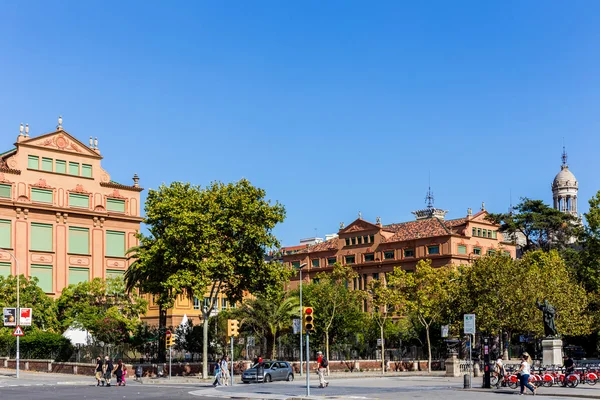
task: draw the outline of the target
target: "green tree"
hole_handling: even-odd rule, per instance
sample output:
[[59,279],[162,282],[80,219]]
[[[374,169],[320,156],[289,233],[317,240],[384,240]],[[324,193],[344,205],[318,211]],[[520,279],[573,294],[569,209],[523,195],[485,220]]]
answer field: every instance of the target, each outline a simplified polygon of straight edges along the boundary
[[64,330],[71,326],[87,330],[95,340],[108,344],[120,345],[128,341],[130,336],[135,333],[140,322],[140,315],[145,314],[147,307],[147,301],[135,294],[126,293],[123,280],[119,277],[106,280],[99,278],[66,287],[56,302],[58,315]]
[[251,327],[253,331],[267,339],[267,352],[272,359],[276,359],[277,349],[277,336],[291,330],[293,318],[298,315],[299,299],[286,293],[282,290],[278,298],[273,295],[267,297],[260,295],[257,298],[245,301],[242,307],[235,314],[241,318],[241,325],[246,325]]
[[522,250],[527,251],[538,249],[546,250],[555,249],[561,249],[567,247],[578,234],[578,225],[575,217],[550,207],[540,200],[532,200],[524,197],[521,202],[514,208],[514,212],[494,214],[490,214],[485,218],[494,223],[501,225],[499,231],[514,237],[521,234],[527,242]]
[[[29,279],[22,275],[19,277],[20,299],[20,307],[25,308],[32,308],[32,329],[39,330],[62,333],[61,326],[57,319],[55,303],[37,284],[39,280],[35,277]],[[0,276],[0,308],[7,307],[16,307],[16,299],[17,277],[11,275],[6,277]],[[6,328],[7,331],[12,328]]]
[[401,315],[405,312],[406,301],[405,292],[402,290],[406,282],[405,278],[406,274],[401,268],[395,267],[393,271],[384,278],[376,279],[372,280],[369,284],[367,294],[368,292],[372,320],[376,323],[379,328],[381,343],[382,365],[382,374],[385,374],[385,336],[386,328],[390,321],[392,316],[397,315]]
[[321,272],[316,275],[314,281],[306,287],[305,304],[314,307],[318,317],[316,321],[317,331],[324,335],[325,352],[326,358],[330,358],[330,347],[332,332],[346,332],[352,329],[358,322],[357,314],[365,292],[349,290],[348,283],[358,276],[351,266],[344,266],[336,263],[332,272]]
[[522,275],[515,282],[515,291],[517,286],[527,294],[526,298],[521,305],[521,310],[515,310],[522,316],[519,324],[522,332],[531,332],[540,338],[544,336],[542,313],[536,308],[536,301],[548,300],[556,309],[556,324],[558,333],[562,335],[575,336],[590,334],[592,327],[592,319],[587,310],[590,297],[582,286],[578,284],[557,251],[553,250],[549,252],[538,251],[527,253],[522,259],[515,261],[518,270],[522,271]]
[[502,336],[505,331],[510,338],[511,332],[520,330],[521,317],[520,311],[531,295],[524,287],[519,285],[523,278],[517,264],[512,258],[499,252],[495,254],[477,258],[471,266],[461,266],[458,283],[459,291],[453,298],[455,314],[453,320],[458,321],[462,320],[462,315],[466,313],[476,313],[478,330],[485,333]]
[[278,203],[272,204],[265,199],[265,190],[254,187],[245,179],[238,182],[227,184],[216,182],[203,189],[193,185],[177,182],[149,191],[145,209],[146,213],[145,223],[148,227],[151,239],[148,246],[142,246],[136,253],[139,266],[134,265],[134,269],[143,269],[140,274],[131,273],[128,287],[140,287],[143,291],[143,282],[150,281],[148,287],[157,287],[154,292],[164,296],[165,305],[169,305],[179,295],[202,298],[207,297],[207,304],[201,311],[203,322],[203,376],[208,376],[208,329],[209,317],[220,295],[224,295],[232,302],[239,302],[247,291],[263,293],[266,297],[281,287],[292,271],[281,263],[265,263],[264,258],[267,249],[280,247],[272,231],[276,224],[283,221],[285,214],[284,207]]
[[421,325],[425,328],[428,351],[428,371],[431,372],[431,364],[432,360],[431,349],[430,329],[432,324],[442,322],[443,317],[448,314],[449,310],[452,306],[453,295],[456,291],[458,272],[453,266],[447,266],[439,268],[433,268],[430,260],[422,260],[417,263],[416,270],[412,273],[407,273],[404,271],[395,272],[389,279],[389,283],[394,285],[403,283],[402,287],[406,298],[406,303],[408,310],[414,314]]
[[583,215],[587,224],[582,230],[580,238],[581,250],[576,252],[575,249],[567,255],[562,254],[571,267],[573,266],[579,280],[589,291],[600,292],[600,191],[598,191],[594,197],[589,200],[589,211]]

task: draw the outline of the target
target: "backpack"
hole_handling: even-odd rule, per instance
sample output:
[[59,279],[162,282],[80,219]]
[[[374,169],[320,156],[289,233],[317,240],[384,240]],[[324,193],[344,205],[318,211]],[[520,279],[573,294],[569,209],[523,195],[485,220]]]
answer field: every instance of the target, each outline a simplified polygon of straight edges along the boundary
[[324,368],[328,367],[328,361],[324,356],[321,361],[321,366]]

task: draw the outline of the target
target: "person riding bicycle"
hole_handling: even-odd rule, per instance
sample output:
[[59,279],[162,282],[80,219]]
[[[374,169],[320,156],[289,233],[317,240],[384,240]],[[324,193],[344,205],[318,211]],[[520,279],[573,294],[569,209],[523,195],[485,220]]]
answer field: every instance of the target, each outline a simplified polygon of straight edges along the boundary
[[506,374],[505,368],[503,362],[503,357],[499,356],[495,363],[495,373],[497,374],[498,378],[497,383],[497,387],[500,387],[502,380]]

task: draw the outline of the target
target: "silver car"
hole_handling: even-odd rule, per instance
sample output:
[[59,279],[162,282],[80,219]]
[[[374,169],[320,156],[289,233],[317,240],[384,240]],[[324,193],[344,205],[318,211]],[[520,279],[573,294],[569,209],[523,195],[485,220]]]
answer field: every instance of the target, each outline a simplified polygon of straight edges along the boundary
[[[244,371],[242,375],[242,380],[244,383],[257,382],[268,382],[280,380],[287,381],[294,381],[294,374],[292,368],[288,362],[282,361],[263,361],[262,363],[254,366]],[[257,378],[257,370],[260,372]]]

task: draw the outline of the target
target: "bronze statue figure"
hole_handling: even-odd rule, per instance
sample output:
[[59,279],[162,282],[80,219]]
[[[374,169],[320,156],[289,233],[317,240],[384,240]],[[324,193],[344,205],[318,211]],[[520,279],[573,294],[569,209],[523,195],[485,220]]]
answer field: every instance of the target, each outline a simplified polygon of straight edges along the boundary
[[537,306],[543,313],[544,330],[546,337],[554,337],[558,335],[556,328],[555,321],[555,312],[556,314],[555,308],[547,301],[549,300],[544,300],[544,303],[540,303],[539,301],[536,301]]

